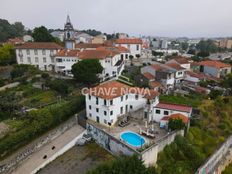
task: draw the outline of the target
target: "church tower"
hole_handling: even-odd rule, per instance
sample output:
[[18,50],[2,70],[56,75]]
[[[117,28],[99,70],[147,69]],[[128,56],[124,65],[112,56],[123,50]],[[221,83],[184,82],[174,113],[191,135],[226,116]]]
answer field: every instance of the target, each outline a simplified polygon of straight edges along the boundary
[[69,15],[68,15],[66,20],[66,24],[64,26],[64,40],[66,49],[70,49],[71,50],[75,48],[75,43],[74,32],[75,34],[73,26],[70,19]]

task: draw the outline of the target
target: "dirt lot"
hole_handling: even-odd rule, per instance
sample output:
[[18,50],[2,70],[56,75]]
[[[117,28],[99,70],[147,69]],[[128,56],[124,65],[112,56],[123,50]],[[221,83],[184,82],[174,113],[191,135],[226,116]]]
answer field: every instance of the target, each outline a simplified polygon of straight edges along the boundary
[[43,169],[36,174],[84,174],[88,171],[94,168],[98,165],[104,161],[111,160],[115,158],[107,152],[96,144],[94,143],[90,143],[90,144],[83,146],[76,146],[64,154],[48,165]]
[[5,123],[0,122],[0,138],[4,136],[9,130],[8,124],[7,126]]

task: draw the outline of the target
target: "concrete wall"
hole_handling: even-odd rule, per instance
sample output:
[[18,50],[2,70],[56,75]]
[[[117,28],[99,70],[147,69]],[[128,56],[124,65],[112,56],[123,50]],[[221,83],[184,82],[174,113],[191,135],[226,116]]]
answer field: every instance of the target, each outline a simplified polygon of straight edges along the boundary
[[96,142],[98,144],[114,155],[116,156],[125,155],[130,156],[134,154],[139,154],[137,151],[131,148],[127,145],[121,141],[112,136],[103,130],[96,127],[88,123],[87,124],[87,133],[91,134],[93,138]]
[[202,166],[198,168],[197,172],[194,174],[206,174],[208,173],[213,174],[217,174],[218,168],[221,166],[219,165],[225,158],[225,157],[229,152],[230,148],[232,145],[232,136],[231,136],[226,140],[228,141],[224,142],[216,152],[208,158],[208,159]]
[[148,166],[153,166],[155,165],[157,161],[158,153],[164,149],[165,147],[166,146],[170,144],[174,141],[176,136],[179,135],[184,136],[184,130],[180,130],[180,131],[173,132],[167,135],[158,141],[153,145],[147,149],[142,152],[141,155],[144,162],[145,166],[150,167]]
[[136,154],[140,157],[141,157],[147,167],[149,166],[153,166],[155,165],[157,161],[158,153],[163,150],[165,146],[172,143],[177,135],[181,135],[182,136],[184,135],[184,131],[182,130],[170,133],[145,150],[141,153],[132,148],[123,142],[114,137],[105,131],[94,126],[88,123],[87,124],[87,132],[92,135],[93,139],[101,146],[111,153],[116,156],[125,155],[130,156],[134,154]]
[[83,135],[84,134],[86,133],[86,130],[84,131],[70,142],[57,152],[52,156],[45,161],[43,162],[45,163],[43,163],[30,173],[32,174],[36,174],[39,170],[43,168],[51,162],[55,160],[55,159],[63,154],[73,147],[74,147],[78,139],[80,139]]

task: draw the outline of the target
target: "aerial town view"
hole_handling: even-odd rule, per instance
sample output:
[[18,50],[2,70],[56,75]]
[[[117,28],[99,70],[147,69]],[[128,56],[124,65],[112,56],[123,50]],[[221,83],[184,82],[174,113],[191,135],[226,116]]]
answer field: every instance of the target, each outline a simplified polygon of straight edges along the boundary
[[0,174],[232,174],[232,8],[232,0],[226,0],[83,0],[0,0]]

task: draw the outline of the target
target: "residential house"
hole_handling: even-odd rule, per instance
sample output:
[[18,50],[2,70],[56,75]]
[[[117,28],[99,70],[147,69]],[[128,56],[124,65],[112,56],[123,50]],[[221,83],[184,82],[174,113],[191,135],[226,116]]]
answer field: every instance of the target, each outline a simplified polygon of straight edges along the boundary
[[75,40],[77,44],[80,43],[91,43],[91,41],[93,37],[90,35],[86,33],[81,32],[77,32],[74,37],[75,37]]
[[86,105],[86,114],[88,119],[92,120],[101,124],[105,126],[114,126],[121,117],[128,115],[130,113],[142,110],[143,112],[142,119],[148,122],[152,122],[154,121],[160,123],[163,118],[167,116],[171,116],[174,114],[183,114],[188,120],[191,116],[192,111],[192,107],[184,105],[171,104],[167,103],[159,103],[159,94],[157,91],[143,88],[133,87],[127,85],[117,81],[108,81],[95,87],[89,89],[85,91]]
[[184,105],[175,104],[159,102],[154,108],[153,119],[154,121],[159,122],[160,122],[160,121],[163,117],[172,115],[173,114],[182,114],[188,118],[190,118],[192,113],[192,107]]
[[179,64],[179,65],[187,70],[190,70],[192,68],[190,66],[191,62],[189,58],[183,57],[177,57],[173,58],[165,63],[174,63]]
[[106,43],[104,42],[108,39],[107,38],[105,35],[101,34],[102,35],[98,35],[92,38],[91,43],[94,44],[101,44]]
[[174,88],[175,82],[175,76],[176,70],[174,70],[174,69],[164,65],[165,64],[154,64],[150,66],[148,66],[141,68],[141,72],[142,74],[147,73],[149,73],[154,76],[156,81],[160,82],[167,90],[167,91]]
[[143,43],[141,39],[131,38],[127,38],[125,39],[117,39],[114,41],[114,45],[117,46],[121,46],[126,48],[130,51],[130,55],[131,55],[135,58],[139,56],[141,56],[142,46]]
[[208,75],[211,75],[217,78],[221,78],[225,76],[230,73],[231,73],[231,66],[228,64],[223,63],[219,61],[212,61],[208,60],[206,61],[202,61],[198,63],[200,66],[200,72],[202,72]]
[[21,45],[17,46],[16,47],[16,55],[17,63],[20,64],[26,64],[33,65],[42,70],[48,71],[55,70],[55,66],[54,55],[60,50],[64,48],[55,43],[49,42],[27,42]]
[[165,65],[169,68],[175,70],[175,84],[178,84],[184,80],[186,69],[179,65],[180,64],[174,63],[166,63]]
[[77,63],[80,59],[79,60],[79,55],[80,51],[76,50],[70,50],[64,49],[57,52],[57,54],[55,56],[55,70],[57,73],[61,73],[68,76],[73,76],[71,72],[72,66],[73,64]]
[[[130,112],[138,110],[145,107],[147,105],[148,101],[154,105],[158,104],[158,99],[159,93],[155,91],[151,90],[146,90],[142,88],[132,87],[116,81],[109,81],[99,85],[93,88],[90,88],[86,94],[86,110],[87,118],[103,125],[108,126],[115,125],[120,117]],[[144,115],[145,117],[149,115]]]

